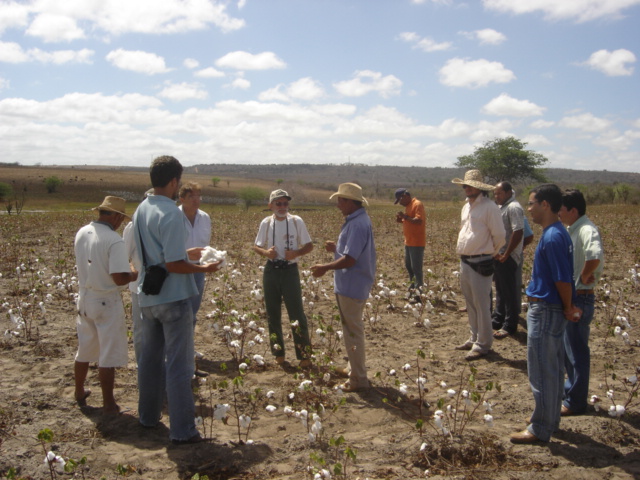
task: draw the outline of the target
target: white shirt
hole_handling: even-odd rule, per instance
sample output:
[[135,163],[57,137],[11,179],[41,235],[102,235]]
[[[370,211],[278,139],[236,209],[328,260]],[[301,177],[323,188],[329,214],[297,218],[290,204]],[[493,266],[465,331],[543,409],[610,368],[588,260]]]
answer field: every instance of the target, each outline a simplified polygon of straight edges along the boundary
[[[128,255],[129,260],[134,267],[139,272],[141,272],[142,266],[142,261],[139,256],[134,237],[133,222],[129,222],[125,227],[123,231],[123,237]],[[137,280],[129,283],[129,290],[133,293],[138,293],[138,285],[142,276],[140,273]]]
[[461,229],[459,233],[456,251],[458,255],[477,255],[481,254],[496,255],[505,242],[505,230],[500,209],[493,201],[481,194],[473,202],[467,201],[461,212]]
[[[192,224],[185,214],[184,216],[186,229],[188,233],[188,237],[186,241],[186,249],[197,247],[204,247],[209,246],[211,238],[212,226],[210,216],[205,212],[199,209],[198,209],[195,216],[194,223]],[[178,208],[184,213],[182,205]],[[196,261],[194,262],[190,260],[193,263],[199,263]]]
[[[277,254],[276,260],[285,260],[285,250],[297,250],[303,246],[311,242],[311,238],[303,221],[299,216],[288,214],[286,220],[276,220],[275,215],[272,215],[262,220],[255,242],[255,245],[265,249],[271,248],[274,244],[274,238]],[[297,263],[296,259],[288,261],[291,263]]]
[[81,228],[76,234],[74,246],[78,275],[79,286],[81,290],[86,289],[91,291],[108,293],[117,291],[121,288],[115,284],[110,274],[117,273],[126,273],[130,272],[129,262],[125,244],[121,236],[108,225],[98,222],[93,222]]

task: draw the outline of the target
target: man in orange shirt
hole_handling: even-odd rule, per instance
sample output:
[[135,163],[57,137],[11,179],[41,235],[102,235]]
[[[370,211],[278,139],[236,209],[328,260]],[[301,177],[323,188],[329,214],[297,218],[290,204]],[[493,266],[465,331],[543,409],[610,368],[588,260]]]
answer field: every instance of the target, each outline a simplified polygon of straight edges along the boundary
[[409,298],[411,298],[416,290],[415,301],[420,302],[420,292],[423,285],[423,266],[424,252],[426,241],[426,219],[424,205],[416,198],[412,198],[409,191],[404,188],[398,188],[395,193],[396,200],[393,204],[399,204],[405,207],[405,211],[396,213],[396,221],[403,224],[403,229],[405,248],[405,265],[410,277]]

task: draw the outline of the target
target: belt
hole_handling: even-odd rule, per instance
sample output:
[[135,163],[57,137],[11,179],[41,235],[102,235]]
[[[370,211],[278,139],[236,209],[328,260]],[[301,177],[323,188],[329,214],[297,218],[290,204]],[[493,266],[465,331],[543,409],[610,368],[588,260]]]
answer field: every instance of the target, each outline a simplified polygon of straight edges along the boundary
[[491,256],[491,254],[477,254],[473,255],[461,255],[461,258],[466,259],[482,257],[487,256]]
[[540,298],[527,296],[528,302],[532,303],[535,302],[544,302],[544,300]]
[[284,261],[274,262],[270,260],[267,263],[271,268],[276,269],[282,269],[297,268],[297,265],[298,266],[296,262],[290,262]]
[[594,294],[594,289],[578,289],[580,290],[576,290],[576,294],[579,295],[589,295]]

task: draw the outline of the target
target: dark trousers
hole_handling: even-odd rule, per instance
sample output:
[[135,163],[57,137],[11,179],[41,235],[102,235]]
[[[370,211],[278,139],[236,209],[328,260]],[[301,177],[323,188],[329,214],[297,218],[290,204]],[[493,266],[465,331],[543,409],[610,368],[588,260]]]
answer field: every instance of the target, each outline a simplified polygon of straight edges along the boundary
[[496,330],[502,329],[513,335],[517,330],[521,298],[516,277],[518,270],[518,265],[511,256],[503,263],[495,260],[495,269],[494,278],[496,294],[495,307],[492,316],[492,327]]
[[291,323],[298,321],[298,326],[291,326],[297,360],[309,357],[307,350],[310,345],[307,320],[303,307],[299,273],[297,265],[291,265],[287,268],[274,268],[271,262],[267,262],[263,274],[263,285],[265,305],[267,315],[271,349],[273,355],[279,357],[285,357],[285,349],[281,319],[282,313],[282,305],[283,299]]

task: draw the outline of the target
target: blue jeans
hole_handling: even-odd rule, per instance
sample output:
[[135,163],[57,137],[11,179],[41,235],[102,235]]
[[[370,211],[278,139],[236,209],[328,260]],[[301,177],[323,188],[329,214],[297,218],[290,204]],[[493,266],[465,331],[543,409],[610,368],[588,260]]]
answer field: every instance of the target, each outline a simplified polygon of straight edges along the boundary
[[139,355],[138,374],[139,400],[138,408],[140,424],[147,426],[154,426],[159,422],[164,401],[164,395],[166,391],[170,421],[170,440],[186,440],[198,434],[195,424],[195,406],[191,386],[191,380],[195,369],[194,360],[193,328],[192,311],[189,299],[142,308],[142,319],[139,331],[141,350]]
[[408,272],[411,284],[411,288],[418,288],[423,286],[423,263],[425,247],[411,246],[405,246],[405,266]]
[[554,432],[558,429],[560,421],[560,413],[564,388],[564,333],[567,322],[564,317],[562,306],[558,304],[551,304],[544,302],[530,302],[527,317],[527,326],[528,330],[527,347],[528,376],[535,403],[535,407],[528,430],[542,441],[548,441]]
[[564,384],[564,405],[575,413],[584,413],[587,408],[587,399],[589,386],[590,366],[590,349],[588,344],[590,332],[590,327],[594,314],[595,295],[591,294],[577,295],[575,305],[583,310],[583,314],[578,322],[568,322],[564,335],[565,363],[567,378]]
[[193,314],[193,320],[194,328],[197,320],[196,316],[200,308],[203,296],[205,283],[205,273],[199,273],[201,272],[192,274],[196,284],[199,293],[189,298],[189,301],[191,305]]

